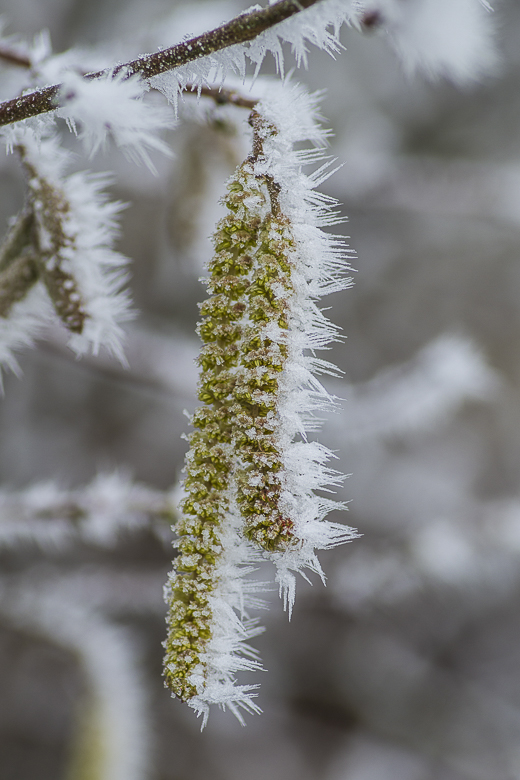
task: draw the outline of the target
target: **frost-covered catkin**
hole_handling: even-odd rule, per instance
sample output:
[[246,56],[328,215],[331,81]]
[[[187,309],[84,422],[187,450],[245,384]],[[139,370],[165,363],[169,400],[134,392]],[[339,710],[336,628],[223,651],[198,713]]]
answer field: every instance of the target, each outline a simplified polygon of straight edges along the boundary
[[[195,412],[192,422],[196,430],[190,435],[190,450],[187,457],[185,487],[186,495],[182,504],[183,517],[177,527],[179,555],[167,589],[169,605],[169,634],[166,642],[165,677],[168,686],[180,699],[195,703],[195,709],[204,712],[204,705],[208,700],[234,707],[234,703],[253,710],[247,691],[234,687],[230,696],[228,688],[230,669],[237,663],[251,667],[256,663],[227,657],[215,644],[215,635],[220,633],[223,640],[227,631],[218,618],[223,605],[218,593],[230,585],[243,610],[247,603],[243,596],[240,566],[248,561],[237,533],[240,519],[235,506],[232,486],[236,460],[235,455],[234,394],[245,329],[243,296],[251,285],[252,253],[257,244],[260,221],[256,216],[240,221],[235,215],[238,193],[243,191],[241,169],[230,185],[226,204],[232,213],[219,223],[215,237],[216,255],[209,267],[208,291],[213,295],[201,306],[202,321],[197,328],[204,345],[199,358],[200,369],[199,398],[204,405]],[[234,607],[226,604],[231,640],[234,632],[239,642],[255,632],[253,624],[244,623],[228,611]],[[250,191],[252,201],[259,197]]]
[[315,119],[315,101],[298,87],[271,88],[269,103],[260,103],[249,119],[254,129],[253,152],[231,178],[224,201],[228,214],[216,225],[214,259],[209,263],[208,298],[202,305],[199,399],[204,404],[195,411],[186,464],[185,496],[177,529],[179,554],[166,591],[169,608],[169,631],[166,643],[165,678],[172,692],[206,717],[210,703],[228,706],[240,717],[237,707],[254,710],[251,688],[235,685],[234,671],[259,668],[252,650],[243,642],[259,630],[248,618],[253,583],[245,578],[251,561],[268,556],[277,566],[277,579],[290,610],[294,597],[294,573],[307,567],[322,574],[314,552],[354,538],[352,529],[323,519],[334,503],[313,493],[339,480],[325,465],[331,455],[325,447],[307,440],[307,432],[316,428],[314,412],[333,403],[313,373],[334,370],[331,365],[314,357],[313,350],[325,346],[337,333],[314,304],[318,295],[344,288],[347,283],[341,275],[346,266],[342,242],[323,233],[317,226],[336,222],[328,199],[312,191],[324,177],[323,170],[308,178],[301,173],[302,163],[319,160],[320,152],[294,152],[294,142],[305,139],[319,143],[325,138]]
[[[235,474],[238,506],[244,519],[244,535],[269,552],[291,544],[294,523],[280,505],[283,488],[283,462],[277,435],[280,382],[288,354],[287,336],[288,328],[288,301],[292,293],[290,253],[295,248],[288,221],[279,211],[276,186],[270,177],[263,181],[263,198],[255,218],[261,223],[258,230],[250,283],[245,293],[246,308],[245,317],[247,322],[240,350],[240,362],[234,386],[234,440],[237,463]],[[234,196],[239,217],[248,210],[248,192],[245,181],[242,191]],[[258,185],[251,162],[245,178]],[[262,221],[262,210],[268,212]]]
[[127,278],[127,259],[112,249],[117,232],[116,217],[121,209],[121,204],[108,201],[104,189],[110,180],[106,176],[81,172],[67,174],[70,154],[60,146],[52,118],[17,124],[4,131],[7,148],[19,154],[27,175],[28,194],[26,207],[12,227],[0,251],[0,366],[18,367],[12,351],[31,342],[40,329],[57,315],[69,332],[69,346],[79,355],[90,351],[95,354],[103,347],[124,362],[122,323],[132,318],[128,293],[122,288]]

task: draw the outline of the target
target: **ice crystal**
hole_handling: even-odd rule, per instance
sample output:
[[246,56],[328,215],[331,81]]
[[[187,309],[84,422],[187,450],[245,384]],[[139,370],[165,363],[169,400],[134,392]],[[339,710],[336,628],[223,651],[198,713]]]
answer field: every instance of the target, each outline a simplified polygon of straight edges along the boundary
[[150,104],[144,101],[144,96],[148,88],[139,76],[125,79],[125,74],[121,73],[114,77],[110,74],[102,78],[88,80],[73,72],[67,72],[63,78],[61,92],[62,106],[58,112],[74,129],[79,122],[79,136],[92,157],[100,147],[105,146],[110,136],[129,159],[138,162],[143,161],[149,168],[154,169],[149,153],[153,150],[166,154],[171,154],[169,148],[159,136],[160,132],[172,123],[171,111]]
[[432,78],[446,77],[459,84],[471,83],[496,70],[498,59],[494,28],[490,21],[491,5],[483,0],[417,0],[413,4],[399,0],[361,0],[357,4],[357,12],[354,16],[354,23],[370,15],[378,20],[377,24],[386,34],[390,43],[399,56],[405,69],[411,73],[419,71]]

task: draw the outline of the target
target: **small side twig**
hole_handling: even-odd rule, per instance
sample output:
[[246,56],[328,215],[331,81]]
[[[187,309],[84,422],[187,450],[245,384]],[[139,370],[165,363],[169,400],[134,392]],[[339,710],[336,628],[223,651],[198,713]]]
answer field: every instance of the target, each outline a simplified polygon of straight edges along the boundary
[[258,99],[250,98],[245,97],[235,90],[216,87],[203,86],[199,87],[194,85],[188,84],[185,89],[188,94],[192,93],[213,99],[219,105],[233,105],[250,110],[254,109],[258,103]]

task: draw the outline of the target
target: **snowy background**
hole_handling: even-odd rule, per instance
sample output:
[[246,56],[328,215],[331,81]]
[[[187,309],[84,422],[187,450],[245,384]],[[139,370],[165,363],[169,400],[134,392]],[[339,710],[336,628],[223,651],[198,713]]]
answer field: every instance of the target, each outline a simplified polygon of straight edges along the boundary
[[[44,545],[13,543],[7,531],[1,557],[3,603],[0,630],[0,763],[5,780],[93,780],[86,765],[74,766],[82,732],[88,730],[90,699],[101,700],[115,748],[127,754],[127,777],[155,780],[268,780],[517,780],[520,772],[520,11],[514,0],[502,0],[492,17],[500,55],[493,74],[459,88],[449,80],[407,76],[387,41],[378,34],[343,30],[344,51],[334,61],[321,51],[311,53],[308,71],[297,76],[313,89],[326,88],[322,110],[334,132],[331,151],[344,165],[323,188],[340,199],[357,259],[356,287],[323,301],[348,338],[330,354],[346,375],[327,386],[345,401],[340,412],[325,424],[323,440],[338,453],[340,469],[350,474],[340,497],[350,501],[347,521],[364,535],[350,545],[321,555],[329,586],[301,584],[291,624],[275,602],[263,619],[267,632],[256,641],[267,669],[258,701],[264,712],[242,729],[229,713],[213,712],[202,736],[193,713],[163,690],[160,670],[165,613],[161,591],[171,560],[160,494],[143,490],[135,499],[155,511],[153,528],[142,528],[138,511],[116,541],[103,539],[103,500],[127,499],[132,490],[124,480],[92,490],[97,520],[79,530],[75,544],[63,544],[56,527]],[[170,136],[175,158],[156,157],[157,177],[111,152],[93,159],[96,170],[115,169],[114,196],[130,204],[123,214],[119,249],[132,259],[132,290],[141,317],[128,329],[128,371],[107,357],[75,360],[59,331],[20,358],[24,378],[6,377],[0,408],[0,478],[6,518],[16,502],[11,492],[52,479],[65,491],[90,483],[98,473],[121,468],[154,491],[168,490],[178,478],[183,461],[187,423],[182,410],[195,407],[198,301],[204,296],[200,277],[224,183],[246,151],[240,132],[248,114],[187,101],[182,124]],[[31,37],[47,26],[55,49],[96,46],[96,57],[108,65],[220,23],[246,6],[209,1],[173,8],[170,1],[3,0],[7,31]],[[13,158],[0,160],[0,221],[3,229],[23,203],[24,180]],[[461,19],[442,18],[443,29],[458,25],[450,51],[457,76],[460,50],[480,39]],[[64,493],[62,515],[70,520],[74,495]],[[401,0],[409,9],[420,0]],[[400,5],[380,2],[383,11]],[[492,64],[484,48],[481,62]]]

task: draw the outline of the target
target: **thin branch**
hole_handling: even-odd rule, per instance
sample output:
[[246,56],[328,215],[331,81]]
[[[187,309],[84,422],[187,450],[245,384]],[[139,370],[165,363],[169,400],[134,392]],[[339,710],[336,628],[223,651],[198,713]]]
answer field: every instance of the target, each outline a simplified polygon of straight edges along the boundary
[[[153,53],[116,67],[85,75],[89,79],[95,79],[110,75],[114,76],[122,72],[128,77],[138,74],[143,78],[150,78],[234,45],[249,42],[268,29],[315,4],[321,0],[281,0],[273,5],[241,15],[213,30],[164,50]],[[0,104],[0,126],[5,125],[54,110],[59,106],[59,96],[62,85],[53,85],[13,99]]]

